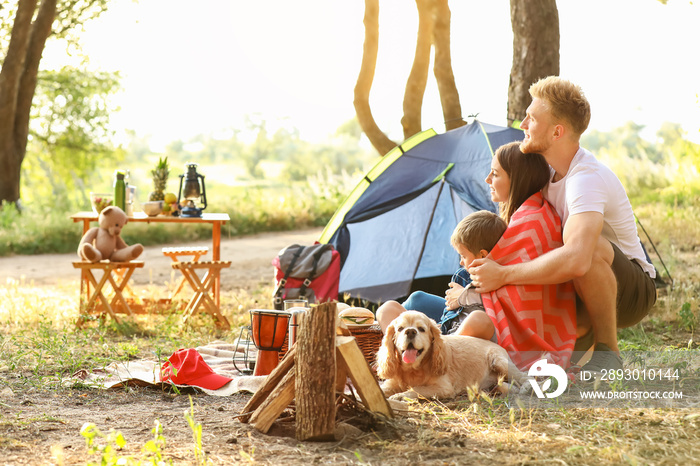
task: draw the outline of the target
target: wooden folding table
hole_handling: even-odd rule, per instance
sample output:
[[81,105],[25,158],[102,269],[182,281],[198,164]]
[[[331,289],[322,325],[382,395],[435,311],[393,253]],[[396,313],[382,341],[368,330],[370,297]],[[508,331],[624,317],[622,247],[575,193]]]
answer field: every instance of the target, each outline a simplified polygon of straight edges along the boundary
[[[177,217],[160,215],[151,217],[142,212],[139,212],[129,217],[129,222],[142,223],[169,223],[185,225],[212,224],[212,261],[221,261],[220,253],[221,229],[222,225],[231,220],[228,213],[203,213],[202,217]],[[98,215],[93,211],[84,211],[71,215],[71,219],[76,223],[83,222],[83,235],[91,228],[90,224],[98,221]],[[216,277],[212,286],[212,295],[217,307],[220,307],[220,277]],[[82,273],[82,280],[88,287],[88,291],[90,285],[85,270]]]

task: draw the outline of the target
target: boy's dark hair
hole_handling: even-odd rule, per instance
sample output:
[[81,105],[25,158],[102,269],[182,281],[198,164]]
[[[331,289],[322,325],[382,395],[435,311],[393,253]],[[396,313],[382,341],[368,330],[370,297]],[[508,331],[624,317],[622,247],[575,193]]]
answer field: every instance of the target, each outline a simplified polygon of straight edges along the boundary
[[451,242],[452,246],[462,245],[475,255],[482,249],[490,252],[505,231],[507,226],[504,220],[496,214],[485,210],[481,210],[468,215],[459,222],[451,237]]

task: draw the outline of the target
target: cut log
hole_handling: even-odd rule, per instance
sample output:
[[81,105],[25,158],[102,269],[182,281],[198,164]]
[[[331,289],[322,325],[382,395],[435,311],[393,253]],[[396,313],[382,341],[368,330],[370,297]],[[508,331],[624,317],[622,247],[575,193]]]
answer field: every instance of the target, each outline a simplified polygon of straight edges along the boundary
[[296,438],[301,441],[334,441],[336,406],[335,390],[336,384],[336,350],[335,343],[336,321],[336,303],[323,303],[309,310],[300,324],[295,363],[296,383]]
[[250,421],[256,429],[263,433],[267,433],[274,422],[279,416],[290,404],[294,399],[295,395],[295,375],[294,371],[290,370],[285,375],[281,381],[259,407],[255,411],[251,417]]
[[336,347],[336,384],[335,389],[337,393],[344,393],[347,383],[348,373],[348,369],[342,357],[339,353],[339,351]]
[[[393,412],[384,395],[376,379],[372,373],[367,362],[362,353],[354,337],[342,336],[338,336],[336,344],[339,353],[342,359],[343,367],[346,367],[354,386],[366,408],[371,411],[380,413],[390,418],[393,418]],[[342,363],[339,360],[338,365]]]
[[275,369],[268,375],[263,384],[253,395],[244,408],[242,414],[239,418],[241,422],[247,423],[250,419],[251,415],[270,394],[288,372],[292,369],[294,365],[296,346],[288,351]]

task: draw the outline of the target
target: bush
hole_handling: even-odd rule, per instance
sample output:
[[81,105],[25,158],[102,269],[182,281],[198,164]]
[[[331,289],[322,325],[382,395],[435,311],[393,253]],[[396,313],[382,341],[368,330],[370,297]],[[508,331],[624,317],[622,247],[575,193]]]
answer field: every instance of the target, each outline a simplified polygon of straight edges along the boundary
[[[317,196],[307,182],[288,186],[232,187],[214,185],[208,192],[217,193],[216,199],[207,206],[206,212],[227,212],[232,220],[222,228],[222,237],[232,237],[270,231],[282,231],[321,226],[326,224],[337,208],[345,194],[337,190],[324,190],[333,197]],[[32,206],[19,213],[13,205],[5,205],[0,211],[0,256],[73,252],[77,250],[82,234],[81,224],[72,222],[69,217],[72,213],[56,207],[51,208],[39,205]],[[170,244],[210,239],[212,228],[208,225],[200,225],[184,229],[178,224],[134,224],[127,225],[122,236],[128,244],[140,243],[145,246],[159,244]]]

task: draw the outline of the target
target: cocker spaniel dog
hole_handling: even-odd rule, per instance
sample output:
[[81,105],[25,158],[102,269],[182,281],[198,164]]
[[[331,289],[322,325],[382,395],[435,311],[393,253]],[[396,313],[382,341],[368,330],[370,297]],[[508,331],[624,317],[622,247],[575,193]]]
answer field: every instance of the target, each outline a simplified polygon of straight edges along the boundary
[[399,315],[388,327],[377,356],[377,375],[385,381],[381,387],[386,396],[415,398],[419,396],[427,398],[451,398],[468,389],[490,390],[494,388],[502,393],[507,393],[512,388],[514,392],[529,377],[514,365],[503,348],[493,342],[477,338],[457,335],[442,335],[439,326],[424,314],[414,311],[407,311]]

